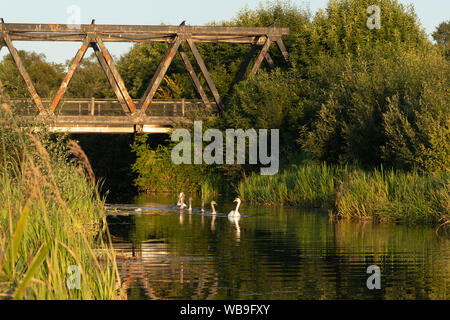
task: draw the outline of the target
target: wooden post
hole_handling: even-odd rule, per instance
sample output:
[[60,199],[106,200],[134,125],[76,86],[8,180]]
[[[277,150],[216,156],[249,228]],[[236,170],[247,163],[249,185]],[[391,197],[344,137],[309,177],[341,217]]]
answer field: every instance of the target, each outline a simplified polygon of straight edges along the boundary
[[182,115],[184,118],[185,114],[185,100],[183,97],[182,102]]
[[[1,79],[0,81],[0,96],[3,100],[4,99],[4,95],[6,95],[6,91],[5,93]],[[1,50],[5,44],[4,45],[3,41],[0,41],[0,52]],[[2,102],[1,100],[0,103]]]
[[91,113],[91,116],[94,116],[95,114],[95,99],[93,96],[91,99],[90,109]]

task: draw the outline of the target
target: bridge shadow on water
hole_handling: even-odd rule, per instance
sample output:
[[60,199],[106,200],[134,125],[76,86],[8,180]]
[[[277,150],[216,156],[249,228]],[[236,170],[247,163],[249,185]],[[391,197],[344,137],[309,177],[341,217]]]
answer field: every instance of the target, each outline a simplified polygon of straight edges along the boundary
[[[102,182],[101,194],[107,197],[107,202],[118,202],[125,203],[130,201],[137,195],[138,191],[134,183],[137,174],[132,171],[132,166],[136,160],[136,154],[130,150],[136,134],[72,134],[71,138],[78,141],[88,157],[97,179]],[[152,134],[152,138],[147,142],[151,148],[155,148],[161,144],[165,144],[168,137],[166,134]]]

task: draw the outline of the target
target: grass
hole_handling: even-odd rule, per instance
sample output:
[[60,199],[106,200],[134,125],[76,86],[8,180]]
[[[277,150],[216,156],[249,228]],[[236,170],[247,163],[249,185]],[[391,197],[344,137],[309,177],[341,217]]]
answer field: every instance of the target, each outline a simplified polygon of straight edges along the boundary
[[[73,142],[68,143],[62,138],[53,138],[41,128],[38,133],[30,128],[24,127],[15,122],[7,105],[3,104],[1,109],[0,148],[0,299],[122,299],[124,295],[119,286],[120,281],[106,226],[106,220],[102,222],[104,201],[99,196],[98,187],[91,174],[89,166],[78,163],[77,159],[81,162],[86,162],[81,149]],[[73,274],[69,266],[77,266],[80,276],[80,288],[70,290],[67,284]],[[72,160],[73,154],[78,158]]]
[[404,172],[392,170],[377,170],[367,171],[336,166],[311,164],[292,167],[275,176],[262,176],[255,174],[243,179],[237,187],[237,192],[244,201],[269,205],[281,204],[286,205],[295,205],[309,207],[322,207],[331,209],[331,214],[343,218],[373,218],[379,221],[383,221],[426,224],[439,224],[448,226],[450,222],[450,173],[446,172],[426,175],[421,175],[415,172]]
[[337,192],[337,188],[336,177],[343,176],[338,168],[324,165],[315,165],[295,166],[290,169],[271,176],[265,176],[254,174],[241,180],[237,187],[237,191],[240,197],[244,200],[254,204],[259,203],[267,205],[274,205],[278,204],[287,205],[297,205],[309,207],[327,207],[331,205],[334,200],[334,196]]

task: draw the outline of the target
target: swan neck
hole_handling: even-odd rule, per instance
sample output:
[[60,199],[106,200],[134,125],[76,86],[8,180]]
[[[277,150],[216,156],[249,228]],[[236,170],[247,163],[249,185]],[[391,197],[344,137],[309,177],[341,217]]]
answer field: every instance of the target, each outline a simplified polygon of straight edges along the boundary
[[239,207],[241,203],[242,202],[238,201],[236,207],[235,211],[238,212]]

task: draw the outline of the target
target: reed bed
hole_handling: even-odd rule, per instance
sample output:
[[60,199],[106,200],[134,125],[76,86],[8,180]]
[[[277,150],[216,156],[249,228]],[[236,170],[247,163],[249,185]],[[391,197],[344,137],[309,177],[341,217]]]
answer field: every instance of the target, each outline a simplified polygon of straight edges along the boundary
[[243,200],[256,204],[273,205],[277,204],[329,208],[331,214],[343,218],[373,218],[379,221],[404,222],[409,223],[450,225],[450,173],[446,172],[424,175],[413,172],[377,169],[371,171],[323,164],[306,164],[299,166],[294,166],[274,176],[261,176],[255,174],[243,179],[237,186],[237,192]]
[[[104,202],[99,196],[98,187],[92,177],[81,149],[72,140],[67,147],[66,139],[51,137],[42,127],[38,131],[17,124],[7,105],[3,104],[0,119],[3,123],[0,127],[0,299],[122,299],[124,295],[119,286],[120,282],[114,255],[106,228],[106,221],[102,222]],[[75,279],[75,270],[72,266],[76,266],[79,272],[79,286]],[[72,158],[71,149],[77,158]],[[86,162],[85,167],[77,162]]]
[[254,174],[241,180],[237,187],[237,192],[243,200],[256,204],[275,205],[279,204],[284,205],[298,205],[308,207],[329,207],[334,200],[337,190],[336,178],[342,177],[342,172],[337,168],[324,164],[320,165],[314,165],[294,166],[275,175],[269,176],[265,176]]

